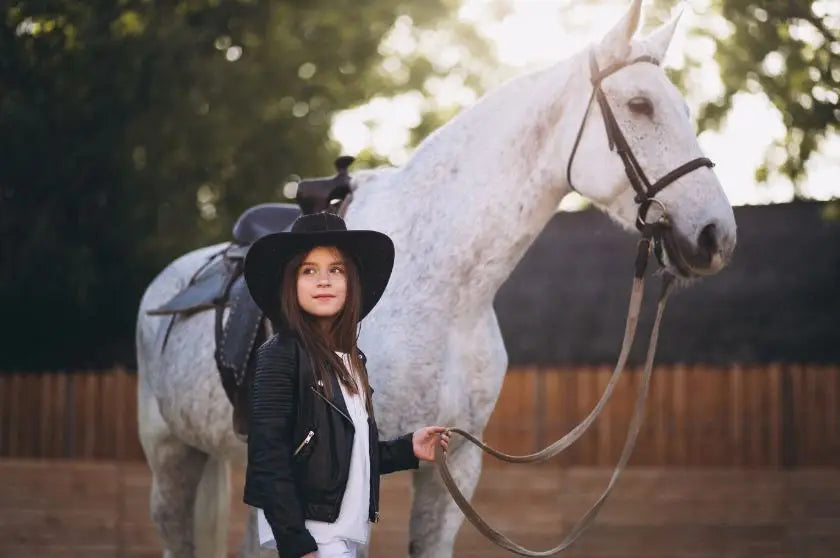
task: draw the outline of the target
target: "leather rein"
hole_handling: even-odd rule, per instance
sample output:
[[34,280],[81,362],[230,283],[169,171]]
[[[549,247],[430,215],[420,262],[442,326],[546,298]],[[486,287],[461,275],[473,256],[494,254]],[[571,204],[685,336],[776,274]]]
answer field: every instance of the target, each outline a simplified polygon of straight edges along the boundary
[[[589,414],[574,428],[561,438],[538,452],[519,456],[504,453],[492,448],[470,433],[455,427],[447,429],[451,433],[457,433],[500,460],[513,463],[534,463],[548,460],[565,450],[581,437],[605,407],[625,367],[634,339],[644,292],[644,276],[652,248],[662,265],[661,236],[671,227],[665,206],[655,195],[682,176],[698,168],[715,166],[707,157],[696,158],[671,171],[651,184],[625,138],[611,109],[601,86],[602,80],[625,67],[637,63],[660,64],[654,57],[643,56],[599,70],[593,49],[589,51],[590,79],[593,88],[567,166],[567,180],[572,190],[571,168],[594,98],[599,103],[611,151],[616,151],[624,164],[625,172],[636,193],[635,200],[639,206],[636,225],[641,234],[637,247],[633,282],[623,341],[616,365],[602,396]],[[447,452],[436,446],[435,461],[443,481],[456,503],[471,523],[490,540],[499,546],[519,555],[536,557],[549,556],[562,552],[571,546],[594,520],[629,460],[642,424],[645,404],[650,382],[661,320],[674,277],[666,272],[663,276],[663,282],[642,375],[625,443],[616,466],[605,489],[596,501],[558,545],[550,549],[540,551],[530,550],[518,544],[485,522],[456,485],[447,465]],[[652,204],[658,205],[662,213],[652,224],[647,221],[648,211]]]

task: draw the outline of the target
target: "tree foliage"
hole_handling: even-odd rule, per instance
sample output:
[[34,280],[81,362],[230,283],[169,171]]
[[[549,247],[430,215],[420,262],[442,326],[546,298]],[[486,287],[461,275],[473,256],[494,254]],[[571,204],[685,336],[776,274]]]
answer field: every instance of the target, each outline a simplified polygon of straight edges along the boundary
[[176,256],[200,246],[226,239],[232,223],[242,210],[255,203],[284,200],[283,185],[296,177],[330,174],[339,146],[327,139],[332,114],[373,97],[420,89],[429,77],[447,73],[420,55],[405,59],[399,76],[382,68],[381,42],[398,19],[416,29],[457,29],[452,15],[458,0],[309,1],[245,0],[115,1],[11,0],[0,8],[0,300],[6,324],[0,368],[99,365],[131,360],[135,314],[141,293],[151,278]]
[[[805,165],[811,155],[819,148],[821,139],[838,132],[840,115],[840,6],[830,0],[806,0],[800,1],[712,0],[705,13],[701,13],[695,34],[713,40],[715,47],[715,58],[720,68],[723,87],[720,96],[705,103],[697,117],[700,128],[719,126],[733,106],[733,98],[738,92],[763,93],[781,114],[786,131],[783,141],[768,153],[768,160],[756,173],[758,181],[765,181],[772,172],[779,172],[793,180],[795,184],[804,177]],[[659,1],[657,15],[662,16],[666,2]],[[715,25],[714,16],[722,17],[724,25]],[[692,62],[696,66],[705,62],[694,57]],[[687,74],[677,72],[678,80]]]

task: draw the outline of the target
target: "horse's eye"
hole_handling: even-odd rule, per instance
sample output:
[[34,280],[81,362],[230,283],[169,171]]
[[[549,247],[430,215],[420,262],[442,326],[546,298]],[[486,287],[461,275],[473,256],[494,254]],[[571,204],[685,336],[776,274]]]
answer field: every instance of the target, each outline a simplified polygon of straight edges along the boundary
[[631,98],[628,102],[628,106],[633,113],[640,114],[651,117],[654,111],[651,101],[645,97],[638,96]]

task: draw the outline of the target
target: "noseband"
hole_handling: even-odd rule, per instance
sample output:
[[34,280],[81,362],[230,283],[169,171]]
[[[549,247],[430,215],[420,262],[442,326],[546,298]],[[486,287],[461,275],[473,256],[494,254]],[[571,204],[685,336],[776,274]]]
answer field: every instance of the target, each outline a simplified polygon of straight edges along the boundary
[[[571,168],[594,98],[598,102],[605,127],[610,149],[618,154],[624,165],[626,175],[636,193],[634,200],[639,206],[636,222],[636,227],[644,237],[654,240],[655,254],[662,265],[662,251],[660,239],[662,232],[670,226],[664,203],[654,197],[666,187],[687,173],[702,167],[714,167],[714,163],[706,157],[698,157],[669,172],[651,184],[620,128],[601,85],[605,78],[630,65],[643,62],[659,65],[659,60],[650,56],[641,56],[631,60],[611,65],[601,71],[598,66],[594,50],[589,50],[590,80],[593,88],[570,155],[567,167],[567,181],[572,190],[577,191],[571,181]],[[648,223],[646,219],[649,208],[654,204],[658,205],[662,214],[656,222]]]

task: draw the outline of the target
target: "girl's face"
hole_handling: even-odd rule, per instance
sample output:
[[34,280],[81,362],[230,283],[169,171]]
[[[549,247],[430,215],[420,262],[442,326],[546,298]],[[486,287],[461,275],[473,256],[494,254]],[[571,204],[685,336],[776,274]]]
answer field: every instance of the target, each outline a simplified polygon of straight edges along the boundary
[[345,305],[347,290],[347,283],[345,265],[340,252],[336,249],[331,247],[316,247],[305,256],[297,271],[297,296],[300,307],[306,312],[317,317],[327,319],[335,317]]

